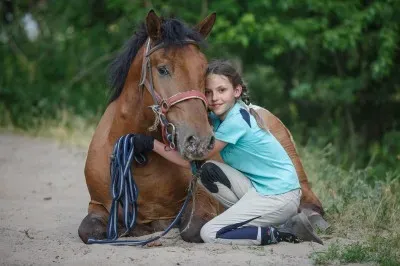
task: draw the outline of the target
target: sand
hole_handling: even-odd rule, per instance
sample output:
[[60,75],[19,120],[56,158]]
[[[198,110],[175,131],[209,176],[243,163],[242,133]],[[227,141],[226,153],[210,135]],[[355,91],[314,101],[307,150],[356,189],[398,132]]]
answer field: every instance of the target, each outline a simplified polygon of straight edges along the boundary
[[0,139],[0,265],[153,265],[302,265],[313,265],[309,256],[312,252],[327,248],[328,244],[337,240],[333,239],[325,241],[325,247],[315,243],[304,242],[299,244],[280,243],[276,245],[261,247],[234,246],[211,244],[199,244],[187,243],[180,239],[177,229],[173,230],[161,239],[162,247],[143,247],[100,245],[84,245],[77,234],[78,226],[87,212],[89,197],[83,173],[83,169],[87,150],[58,143],[52,140],[25,137],[2,133]]

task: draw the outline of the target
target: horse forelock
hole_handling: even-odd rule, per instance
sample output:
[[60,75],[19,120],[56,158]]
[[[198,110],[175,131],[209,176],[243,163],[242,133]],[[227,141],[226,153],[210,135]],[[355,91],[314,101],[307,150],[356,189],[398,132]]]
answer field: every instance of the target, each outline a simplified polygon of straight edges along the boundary
[[[121,94],[132,63],[139,50],[144,44],[148,36],[145,23],[142,23],[131,38],[126,43],[123,49],[119,54],[112,62],[109,67],[109,80],[111,91],[109,102],[110,103],[117,99]],[[164,43],[166,47],[184,45],[186,40],[190,39],[196,42],[200,45],[206,45],[203,36],[198,32],[177,19],[162,19],[161,30],[161,39],[158,41]]]
[[168,20],[163,19],[161,27],[161,38],[160,42],[163,42],[167,46],[173,46],[186,45],[185,41],[189,39],[194,41],[201,45],[205,44],[203,36],[198,32],[189,27],[179,20],[175,19],[166,19]]

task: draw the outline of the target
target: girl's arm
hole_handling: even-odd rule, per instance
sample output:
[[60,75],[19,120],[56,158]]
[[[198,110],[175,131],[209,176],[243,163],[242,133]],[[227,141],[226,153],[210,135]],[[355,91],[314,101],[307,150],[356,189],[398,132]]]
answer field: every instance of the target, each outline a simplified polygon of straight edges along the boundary
[[222,151],[222,150],[227,144],[227,143],[220,140],[215,139],[214,147],[208,154],[206,158],[206,159],[210,159],[211,158],[218,153]]
[[[170,148],[163,143],[155,139],[154,142],[154,146],[153,151],[154,151],[166,159],[174,163],[186,168],[190,169],[191,167],[190,162],[182,158],[182,157],[178,151],[174,150],[170,150]],[[225,147],[227,143],[222,141],[216,140],[215,139],[215,143],[214,147],[209,153],[206,158],[207,159],[211,158],[213,156],[218,153]]]
[[174,163],[186,168],[191,168],[189,161],[184,160],[181,156],[179,152],[175,150],[171,150],[170,147],[159,141],[155,139],[154,140],[154,146],[153,151],[157,153],[166,159]]

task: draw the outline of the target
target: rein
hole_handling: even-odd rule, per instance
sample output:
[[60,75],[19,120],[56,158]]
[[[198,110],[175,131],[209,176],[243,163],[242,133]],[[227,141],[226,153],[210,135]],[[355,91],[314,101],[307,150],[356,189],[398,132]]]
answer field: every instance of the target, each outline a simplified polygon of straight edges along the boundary
[[193,193],[196,182],[196,178],[197,166],[196,162],[192,162],[192,168],[193,178],[188,187],[188,194],[180,210],[175,218],[169,226],[159,235],[143,240],[118,240],[118,218],[119,204],[123,209],[123,222],[125,230],[121,236],[127,235],[136,224],[136,219],[138,207],[137,202],[139,191],[133,177],[131,166],[134,159],[138,164],[143,165],[147,163],[147,159],[143,154],[135,155],[134,138],[135,134],[129,134],[119,138],[114,146],[113,153],[111,157],[110,173],[112,182],[111,192],[113,198],[107,228],[107,238],[103,240],[88,239],[88,244],[104,244],[127,245],[145,245],[158,239],[167,234],[177,223],[181,217]]
[[[155,120],[153,124],[149,129],[149,131],[153,131],[157,129],[158,125],[161,124],[162,135],[164,143],[172,149],[176,149],[175,139],[176,131],[174,125],[167,120],[166,116],[171,107],[183,101],[191,99],[198,99],[202,100],[206,108],[208,107],[208,103],[204,94],[196,90],[191,90],[177,93],[168,98],[164,99],[154,88],[151,62],[150,57],[151,54],[160,49],[165,47],[165,43],[161,43],[151,48],[151,39],[148,38],[143,58],[141,77],[139,87],[140,88],[146,87],[152,96],[155,105],[150,106],[155,115]],[[198,45],[194,40],[185,40],[183,44],[191,44]]]

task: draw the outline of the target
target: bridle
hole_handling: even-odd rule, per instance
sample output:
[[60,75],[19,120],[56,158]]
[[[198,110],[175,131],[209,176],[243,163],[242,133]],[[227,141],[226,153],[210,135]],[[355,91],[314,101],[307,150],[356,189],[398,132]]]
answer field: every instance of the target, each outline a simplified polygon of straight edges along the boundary
[[[176,130],[175,126],[167,120],[166,115],[172,106],[184,101],[191,99],[198,99],[202,100],[206,108],[208,107],[208,103],[204,94],[196,90],[191,90],[177,93],[168,98],[164,99],[160,95],[154,88],[151,62],[150,57],[153,52],[166,47],[165,43],[160,43],[151,48],[151,40],[149,37],[146,42],[146,46],[143,58],[141,77],[139,85],[140,90],[145,86],[152,96],[155,105],[150,106],[155,115],[155,120],[153,124],[149,129],[149,131],[153,131],[157,129],[158,125],[161,124],[162,135],[164,143],[172,149],[176,148],[175,140]],[[184,40],[183,44],[191,44],[198,45],[194,40]]]

